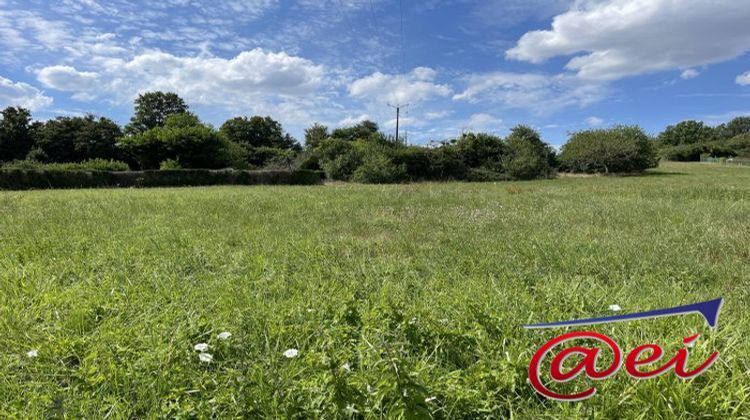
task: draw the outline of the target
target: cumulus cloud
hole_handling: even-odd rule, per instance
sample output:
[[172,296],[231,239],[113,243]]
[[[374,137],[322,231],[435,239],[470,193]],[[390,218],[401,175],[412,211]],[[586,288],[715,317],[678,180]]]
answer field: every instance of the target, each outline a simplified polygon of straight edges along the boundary
[[435,83],[436,71],[430,68],[418,67],[407,74],[391,75],[378,72],[355,81],[349,85],[349,92],[352,97],[365,98],[382,102],[415,103],[421,102],[431,98],[450,95],[452,91],[448,85]]
[[608,90],[605,84],[584,81],[574,76],[497,72],[492,73],[471,75],[466,78],[467,86],[464,91],[453,96],[454,101],[467,101],[471,103],[484,102],[499,104],[507,108],[518,108],[527,109],[537,114],[543,114],[556,111],[567,106],[585,106],[603,99]]
[[750,71],[749,71],[737,76],[735,80],[738,85],[746,86],[750,86]]
[[694,78],[700,75],[700,74],[701,73],[694,69],[687,69],[682,72],[680,76],[682,79],[687,80]]
[[567,64],[566,68],[587,79],[612,80],[639,74],[676,68],[686,68],[725,61],[739,56],[750,49],[750,8],[745,0],[683,0],[679,2],[671,0],[579,0],[570,10],[555,17],[551,29],[528,32],[520,38],[516,46],[506,52],[506,58],[537,63],[554,57],[576,55]]
[[594,116],[590,117],[585,120],[588,125],[593,127],[597,126],[601,126],[604,122],[602,119]]
[[15,106],[19,106],[33,110],[42,109],[49,106],[53,103],[53,99],[45,95],[38,89],[28,84],[21,82],[15,82],[0,76],[0,107]]
[[478,113],[471,116],[468,121],[468,128],[475,130],[480,130],[492,128],[498,128],[502,123],[502,119],[496,118],[495,116],[485,113]]
[[324,80],[324,68],[306,59],[281,53],[274,53],[255,49],[243,52],[231,59],[209,56],[185,57],[159,51],[146,52],[127,60],[112,58],[99,59],[97,68],[90,71],[82,71],[70,66],[53,66],[43,68],[37,72],[38,80],[53,89],[72,92],[80,97],[107,98],[117,102],[127,102],[142,91],[161,90],[176,92],[193,104],[230,106],[240,105],[248,101],[270,96],[279,98],[294,95],[306,95],[314,93]]

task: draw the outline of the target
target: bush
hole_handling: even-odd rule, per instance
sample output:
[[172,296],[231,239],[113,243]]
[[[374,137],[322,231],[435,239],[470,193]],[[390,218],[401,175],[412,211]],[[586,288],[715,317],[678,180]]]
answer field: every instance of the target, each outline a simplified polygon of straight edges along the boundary
[[315,150],[319,157],[319,165],[330,179],[348,181],[351,177],[356,169],[362,164],[362,157],[361,153],[353,143],[345,140],[329,139],[322,142],[320,146]]
[[404,166],[407,174],[408,180],[413,181],[417,181],[430,180],[435,178],[433,174],[431,150],[423,147],[413,146],[403,147],[394,149],[392,153],[391,160],[395,165]]
[[181,169],[182,169],[181,165],[177,161],[172,159],[168,159],[160,163],[160,170]]
[[11,190],[117,187],[154,187],[232,185],[313,185],[322,183],[322,173],[313,171],[245,171],[223,170],[177,170],[125,171],[121,172],[99,171],[34,170],[12,169],[14,170],[0,170],[0,189]]
[[76,163],[43,163],[31,160],[15,161],[4,164],[0,169],[5,170],[11,170],[15,169],[24,170],[34,170],[75,171],[127,171],[130,169],[126,163],[118,161],[101,159],[93,159]]
[[513,128],[510,134],[506,139],[507,155],[503,160],[503,166],[507,174],[514,179],[528,180],[532,179],[549,177],[552,173],[552,164],[554,160],[554,153],[550,147],[542,141],[539,133],[527,126],[520,125]]
[[470,168],[467,173],[466,180],[470,182],[488,182],[507,181],[512,179],[510,175],[503,173],[486,169],[478,168]]
[[559,158],[562,169],[571,172],[600,173],[616,173],[639,172],[656,166],[657,162],[656,155],[652,142],[642,129],[636,126],[617,126],[609,129],[587,130],[573,133],[568,142],[563,147]]
[[406,164],[396,164],[383,153],[370,153],[364,160],[363,164],[358,167],[354,172],[351,179],[355,182],[365,183],[380,184],[397,183],[406,181],[408,177]]
[[444,144],[434,149],[429,149],[430,164],[428,178],[434,180],[460,180],[465,179],[469,169],[458,150],[453,146],[448,144]]
[[461,155],[464,162],[469,168],[484,168],[492,170],[501,171],[502,167],[501,162],[504,156],[507,152],[506,147],[502,139],[494,135],[483,133],[463,133],[455,143],[456,151]]

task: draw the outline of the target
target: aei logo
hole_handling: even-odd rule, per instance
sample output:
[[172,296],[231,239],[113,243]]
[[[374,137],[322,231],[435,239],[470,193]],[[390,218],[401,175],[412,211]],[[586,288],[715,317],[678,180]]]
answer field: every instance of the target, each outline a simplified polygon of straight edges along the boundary
[[[541,346],[531,359],[528,371],[530,385],[540,394],[548,398],[563,401],[580,401],[591,397],[597,393],[595,386],[580,392],[565,394],[554,391],[544,384],[541,378],[542,364],[556,349],[560,349],[551,361],[549,371],[552,381],[559,383],[567,382],[583,374],[593,380],[604,380],[616,374],[623,364],[623,353],[620,347],[614,340],[600,333],[575,331],[560,335]],[[689,352],[687,348],[679,348],[676,355],[659,366],[665,351],[658,344],[643,344],[630,351],[624,358],[624,362],[627,373],[633,378],[646,379],[655,377],[673,369],[677,376],[684,379],[693,378],[703,373],[717,360],[719,353],[715,352],[693,369],[688,368],[688,360]],[[712,329],[716,327],[723,298],[710,301],[677,307],[645,312],[597,318],[529,325],[523,327],[527,329],[538,329],[611,323],[699,313]],[[598,341],[601,345],[592,347],[580,346],[563,347],[565,344],[576,340]],[[612,353],[612,361],[606,366],[600,368],[597,363],[604,348]],[[563,366],[567,360],[576,356],[581,360],[567,371],[563,371]],[[701,337],[697,333],[683,339],[683,344],[690,347]]]

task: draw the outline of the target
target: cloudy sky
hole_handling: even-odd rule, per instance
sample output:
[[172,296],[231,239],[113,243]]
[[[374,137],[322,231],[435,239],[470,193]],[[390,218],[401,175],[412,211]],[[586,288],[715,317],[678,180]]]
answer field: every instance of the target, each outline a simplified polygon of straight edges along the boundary
[[305,127],[316,121],[335,127],[370,118],[389,131],[395,126],[395,114],[388,103],[410,103],[402,117],[411,143],[450,138],[467,129],[504,134],[515,124],[526,123],[539,129],[550,144],[561,145],[569,131],[618,123],[639,124],[654,134],[670,123],[695,118],[715,124],[750,111],[750,3],[746,0],[165,0],[151,2],[126,0],[0,0],[0,107],[19,105],[31,108],[38,119],[93,113],[126,123],[132,112],[132,100],[140,91],[163,90],[178,92],[204,120],[217,125],[236,115],[272,115],[299,139]]

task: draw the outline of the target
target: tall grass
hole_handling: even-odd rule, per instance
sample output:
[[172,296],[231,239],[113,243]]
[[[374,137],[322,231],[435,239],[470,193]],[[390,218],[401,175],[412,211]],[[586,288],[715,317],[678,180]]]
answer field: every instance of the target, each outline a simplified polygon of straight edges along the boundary
[[[308,187],[222,187],[182,189],[1,192],[0,199],[0,417],[306,417],[393,416],[557,418],[750,416],[749,395],[750,176],[749,169],[692,164],[669,164],[643,177],[600,177],[489,184],[446,183],[380,186],[338,184]],[[650,341],[666,346],[670,357],[686,335],[703,334],[691,356],[694,362],[718,349],[720,361],[701,377],[685,382],[669,374],[647,381],[630,380],[623,372],[597,385],[599,394],[583,403],[558,403],[539,398],[526,382],[526,370],[533,351],[559,331],[526,331],[521,324],[605,315],[611,303],[628,312],[673,306],[722,296],[726,299],[717,330],[711,332],[697,316],[591,327],[612,337],[626,350]],[[207,342],[214,362],[202,364],[193,346]],[[284,357],[287,349],[299,349],[297,358]],[[227,341],[216,338],[224,330],[233,333]],[[25,355],[36,348],[39,357]]]

